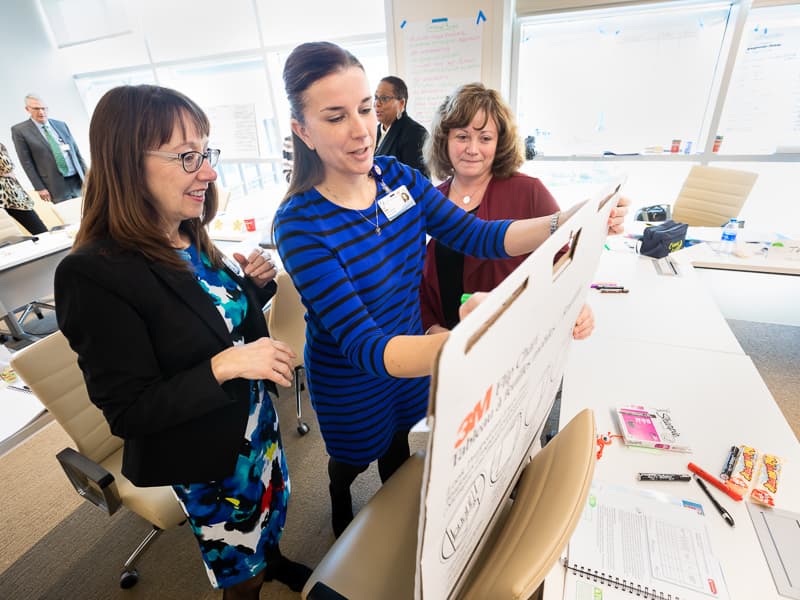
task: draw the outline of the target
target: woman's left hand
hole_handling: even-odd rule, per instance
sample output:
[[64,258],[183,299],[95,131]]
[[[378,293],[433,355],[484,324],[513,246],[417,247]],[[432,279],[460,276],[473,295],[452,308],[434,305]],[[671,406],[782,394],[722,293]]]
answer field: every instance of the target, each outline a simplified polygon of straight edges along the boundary
[[469,299],[459,307],[459,320],[463,320],[469,314],[488,297],[488,292],[476,292],[471,295]]
[[611,235],[620,234],[624,232],[624,219],[628,212],[628,208],[630,205],[630,201],[627,197],[621,196],[619,197],[616,207],[612,208],[609,216],[608,225],[608,234]]
[[574,339],[577,340],[585,339],[589,337],[593,331],[595,325],[593,312],[591,308],[588,304],[584,304],[574,325],[572,334]]
[[244,255],[237,253],[233,253],[233,256],[243,269],[245,276],[250,277],[257,286],[263,287],[268,283],[273,280],[277,273],[277,270],[272,260],[271,255],[260,248],[255,248],[246,259]]

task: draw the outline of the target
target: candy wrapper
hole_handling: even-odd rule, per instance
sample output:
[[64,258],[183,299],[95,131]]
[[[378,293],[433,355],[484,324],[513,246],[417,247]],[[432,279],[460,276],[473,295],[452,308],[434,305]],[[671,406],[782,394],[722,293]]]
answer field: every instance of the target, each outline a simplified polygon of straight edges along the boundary
[[750,496],[752,501],[771,507],[775,507],[775,500],[778,490],[778,484],[784,460],[782,458],[774,455],[764,454],[759,461],[759,468],[755,486],[752,490]]
[[752,447],[745,445],[740,445],[740,453],[729,479],[724,483],[727,487],[741,495],[746,496],[755,479],[758,466],[759,454],[758,450]]

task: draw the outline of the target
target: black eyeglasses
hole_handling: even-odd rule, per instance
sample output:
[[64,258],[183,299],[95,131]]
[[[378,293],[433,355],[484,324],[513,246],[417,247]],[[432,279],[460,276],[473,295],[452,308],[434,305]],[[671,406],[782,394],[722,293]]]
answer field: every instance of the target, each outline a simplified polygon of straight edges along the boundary
[[146,151],[146,154],[180,160],[183,170],[188,173],[194,173],[200,169],[204,159],[207,159],[209,164],[212,168],[217,165],[221,151],[218,149],[209,149],[204,153],[197,151],[189,151],[181,153],[172,153],[154,150]]
[[375,96],[373,101],[377,104],[384,104],[388,102],[393,99],[400,99],[400,98],[396,96],[391,96],[386,95],[382,96]]

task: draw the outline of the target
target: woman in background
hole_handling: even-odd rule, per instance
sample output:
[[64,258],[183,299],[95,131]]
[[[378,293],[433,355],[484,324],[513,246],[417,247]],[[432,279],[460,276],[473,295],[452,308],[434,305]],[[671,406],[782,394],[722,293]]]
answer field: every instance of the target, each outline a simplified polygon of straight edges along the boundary
[[[431,137],[426,147],[427,161],[436,177],[445,180],[438,188],[455,205],[483,220],[524,219],[558,214],[559,205],[540,180],[518,172],[525,159],[511,110],[497,91],[488,89],[478,82],[461,86],[441,104],[434,118]],[[427,248],[421,290],[421,303],[423,327],[427,333],[438,333],[452,329],[458,322],[462,294],[492,290],[527,258],[526,254],[498,260],[489,260],[463,254],[431,239]],[[584,305],[573,330],[574,339],[589,337],[594,327],[593,313],[588,305]]]
[[[423,335],[419,306],[419,292],[427,233],[462,252],[489,258],[505,258],[530,252],[550,236],[553,216],[519,221],[481,221],[455,206],[415,170],[389,156],[374,156],[377,121],[364,68],[352,54],[328,41],[298,45],[286,60],[283,76],[291,111],[294,140],[294,169],[287,193],[274,218],[275,236],[282,261],[296,286],[307,312],[305,361],[311,399],[330,458],[328,466],[334,534],[338,536],[353,518],[350,485],[376,459],[381,480],[386,481],[409,456],[408,435],[409,429],[427,414],[429,379],[436,356],[449,334]],[[612,216],[611,227],[621,226],[624,210]],[[555,215],[556,224],[570,215]]]
[[0,142],[0,208],[2,208],[31,234],[35,235],[49,231],[34,209],[34,201],[30,197],[16,178],[13,173],[14,166],[6,147]]
[[114,434],[124,439],[123,473],[137,486],[171,485],[189,519],[213,587],[224,588],[224,599],[257,599],[263,581],[275,579],[300,592],[311,570],[282,556],[278,547],[286,517],[290,483],[273,401],[277,384],[290,385],[293,353],[286,344],[269,338],[262,308],[276,290],[273,262],[259,250],[227,260],[212,243],[205,228],[216,213],[215,170],[220,151],[208,148],[209,122],[200,107],[177,91],[155,86],[120,86],[103,95],[93,114],[89,131],[93,161],[85,186],[84,212],[72,252],[59,264],[54,281],[58,323],[77,355],[91,401],[102,410]]
[[376,155],[394,156],[401,162],[420,171],[427,178],[431,176],[423,157],[423,146],[428,135],[424,127],[409,116],[407,112],[408,90],[404,81],[398,77],[388,76],[381,80],[375,92],[375,111],[378,121]]

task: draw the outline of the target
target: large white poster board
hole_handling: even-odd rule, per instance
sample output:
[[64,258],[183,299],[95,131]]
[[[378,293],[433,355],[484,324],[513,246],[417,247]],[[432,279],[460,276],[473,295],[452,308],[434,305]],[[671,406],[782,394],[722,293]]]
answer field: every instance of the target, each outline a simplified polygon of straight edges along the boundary
[[435,111],[445,98],[459,85],[481,80],[481,63],[483,23],[465,18],[443,18],[408,23],[403,29],[407,83],[409,90],[409,111],[415,120],[429,128]]
[[[585,300],[606,236],[608,215],[616,200],[617,185],[598,193],[501,284],[453,332],[438,357],[431,388],[430,435],[423,481],[415,598],[438,600],[454,596],[464,577],[528,459],[551,408],[565,367],[573,325]],[[553,257],[572,239],[570,250],[554,268]]]

